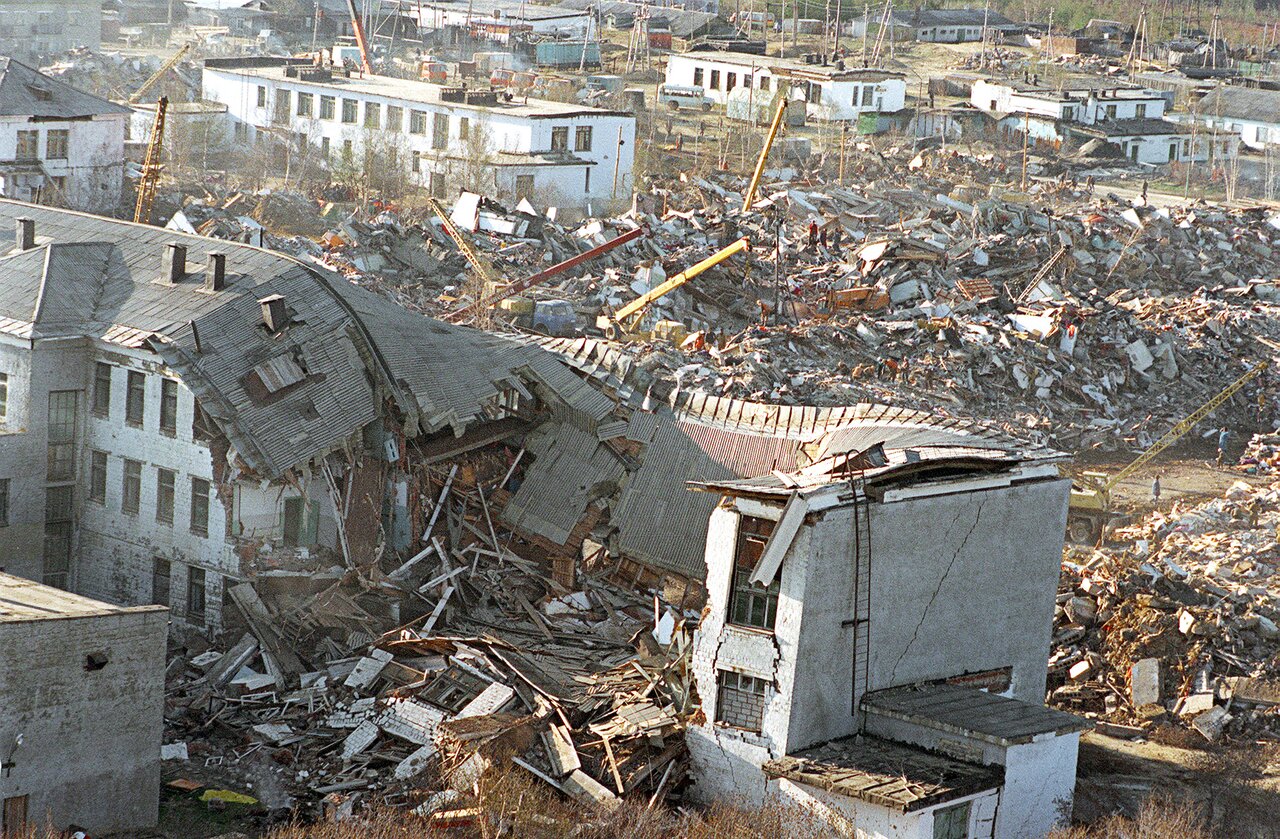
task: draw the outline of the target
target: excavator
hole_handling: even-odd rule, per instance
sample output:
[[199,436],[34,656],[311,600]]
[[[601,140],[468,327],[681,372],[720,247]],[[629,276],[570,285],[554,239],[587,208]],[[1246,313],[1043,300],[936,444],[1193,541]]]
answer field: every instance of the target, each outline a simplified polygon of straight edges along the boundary
[[1083,544],[1095,544],[1101,535],[1105,525],[1118,515],[1112,505],[1111,492],[1116,486],[1139,470],[1193,428],[1247,384],[1266,370],[1271,362],[1264,360],[1256,364],[1212,398],[1179,422],[1128,465],[1113,475],[1087,470],[1074,480],[1070,495],[1068,521],[1068,536],[1071,541]]

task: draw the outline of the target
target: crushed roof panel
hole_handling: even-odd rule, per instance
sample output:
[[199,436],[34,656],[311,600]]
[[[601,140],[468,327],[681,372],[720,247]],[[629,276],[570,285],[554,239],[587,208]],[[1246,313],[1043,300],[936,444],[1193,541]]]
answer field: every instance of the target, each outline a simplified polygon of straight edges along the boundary
[[865,735],[834,740],[764,763],[763,770],[770,777],[783,778],[902,812],[913,812],[976,793],[997,788],[1003,783],[1003,767],[978,765],[903,744]]

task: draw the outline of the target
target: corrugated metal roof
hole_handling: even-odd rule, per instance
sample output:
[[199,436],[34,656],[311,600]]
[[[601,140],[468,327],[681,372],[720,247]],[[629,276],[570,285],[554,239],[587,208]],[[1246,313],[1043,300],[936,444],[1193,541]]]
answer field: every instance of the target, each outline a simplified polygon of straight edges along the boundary
[[0,114],[18,116],[34,116],[46,118],[71,118],[105,114],[130,114],[130,109],[83,91],[55,78],[42,74],[38,70],[6,56],[0,59]]

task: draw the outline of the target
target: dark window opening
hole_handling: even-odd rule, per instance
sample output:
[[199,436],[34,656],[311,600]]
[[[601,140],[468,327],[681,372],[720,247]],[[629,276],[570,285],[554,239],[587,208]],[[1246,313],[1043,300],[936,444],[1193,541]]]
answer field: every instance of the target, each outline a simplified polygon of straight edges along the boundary
[[774,628],[780,588],[780,572],[767,588],[750,583],[750,577],[762,554],[775,525],[772,521],[743,515],[739,527],[730,599],[729,622],[733,624],[770,630]]
[[109,662],[109,658],[105,652],[95,652],[87,655],[85,659],[84,670],[90,672],[99,671],[105,668]]

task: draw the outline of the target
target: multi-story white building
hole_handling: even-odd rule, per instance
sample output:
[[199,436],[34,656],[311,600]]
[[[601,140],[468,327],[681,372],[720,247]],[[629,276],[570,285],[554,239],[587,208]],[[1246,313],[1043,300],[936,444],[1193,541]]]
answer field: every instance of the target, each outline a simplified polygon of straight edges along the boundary
[[120,202],[123,182],[124,144],[131,110],[63,83],[11,58],[0,58],[0,197],[57,205],[92,212],[112,212]]
[[96,50],[101,47],[102,3],[98,0],[0,0],[0,54],[24,61],[35,62],[80,46]]
[[252,58],[206,60],[203,81],[205,98],[226,104],[238,137],[253,143],[263,134],[285,132],[317,148],[334,164],[361,156],[366,148],[392,149],[407,165],[406,176],[441,198],[456,192],[461,178],[481,167],[485,182],[469,186],[510,202],[526,197],[539,206],[556,206],[568,211],[601,213],[631,201],[636,120],[628,113],[550,101],[508,97],[500,92],[465,89],[381,76],[359,76],[297,60]]
[[977,80],[971,88],[970,104],[988,114],[1029,114],[1066,122],[1090,125],[1105,121],[1163,118],[1170,98],[1165,92],[1127,85],[1050,88],[1038,84],[1008,80]]
[[768,97],[784,86],[791,97],[805,99],[807,113],[811,118],[835,121],[857,120],[862,113],[893,113],[905,108],[906,83],[904,74],[880,69],[852,67],[842,62],[826,64],[732,52],[700,51],[670,55],[664,80],[670,85],[701,87],[711,100],[722,105],[726,104],[731,92],[740,88],[755,88]]
[[[855,420],[821,443],[819,461],[793,474],[775,472],[755,479],[691,482],[722,497],[707,529],[706,556],[708,601],[694,641],[692,670],[706,717],[687,731],[696,795],[707,801],[730,796],[756,803],[777,795],[801,804],[835,823],[841,836],[979,839],[1043,839],[1061,820],[1074,792],[1077,739],[1088,722],[1042,705],[1069,487],[1046,452],[1029,450],[922,415],[870,405],[861,421]],[[836,441],[851,453],[833,454]]]

